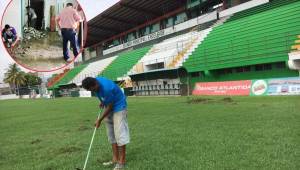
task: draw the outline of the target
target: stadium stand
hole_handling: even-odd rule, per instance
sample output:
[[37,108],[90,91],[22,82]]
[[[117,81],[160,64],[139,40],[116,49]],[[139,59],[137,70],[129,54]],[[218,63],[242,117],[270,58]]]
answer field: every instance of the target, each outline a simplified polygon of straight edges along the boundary
[[267,4],[235,14],[228,22],[215,28],[202,43],[184,63],[184,67],[190,72],[204,71],[211,70],[249,65],[286,61],[291,44],[296,40],[295,35],[299,34],[299,22],[300,24],[299,12],[300,2],[288,3],[282,0],[276,0]]
[[73,78],[72,83],[75,83],[77,85],[81,85],[82,80],[87,77],[94,77],[96,76],[104,70],[113,60],[117,58],[117,56],[113,56],[115,57],[111,57],[88,64],[80,73],[76,75],[74,79]]
[[106,77],[112,80],[117,81],[118,78],[126,77],[127,72],[137,63],[140,58],[141,58],[148,52],[151,47],[143,47],[145,48],[141,48],[127,52],[126,52],[119,54],[117,58],[102,72],[99,75]]
[[289,57],[288,64],[290,69],[295,70],[300,70],[300,34],[299,36],[298,34],[297,39],[295,42],[295,46],[294,44],[291,48],[291,52],[289,53]]
[[297,38],[299,39],[295,40],[295,45],[292,46],[292,50],[299,51],[300,49],[300,35],[297,36]]
[[251,8],[238,13],[237,13],[228,20],[228,22],[243,18],[249,16],[270,10],[275,9],[282,6],[287,5],[291,3],[297,2],[299,0],[271,0],[270,2],[256,7],[255,8]]
[[[130,74],[142,73],[145,72],[157,69],[166,69],[175,68],[182,64],[182,62],[187,53],[192,51],[197,45],[201,43],[201,42],[209,32],[212,29],[208,29],[201,32],[194,31],[181,35],[165,40],[160,43],[154,45],[151,49],[133,68],[129,73]],[[158,67],[158,64],[162,65]]]
[[68,84],[74,79],[76,75],[80,73],[87,65],[88,64],[81,64],[83,65],[78,65],[80,66],[75,67],[66,73],[63,78],[54,85],[54,88],[56,88],[60,86],[60,85],[64,85]]
[[47,84],[47,87],[51,87],[55,85],[57,83],[66,75],[69,70],[70,69],[65,69],[63,72],[57,75],[54,75],[51,79]]
[[[196,0],[199,7],[211,6],[204,10],[202,14],[192,17],[183,13],[183,7],[158,18],[162,21],[160,27],[156,19],[134,29],[127,30],[119,35],[113,36],[112,31],[110,36],[106,36],[105,29],[97,29],[96,24],[106,19],[100,15],[91,22],[93,34],[104,35],[99,39],[94,39],[87,44],[96,46],[86,51],[93,52],[98,58],[104,58],[94,62],[77,67],[69,71],[59,82],[55,83],[55,87],[69,83],[74,83],[79,86],[84,78],[88,76],[103,76],[122,84],[131,84],[133,94],[138,96],[149,95],[178,95],[190,92],[196,82],[243,80],[298,76],[300,68],[300,57],[299,53],[300,47],[300,10],[300,0],[284,0],[260,1],[256,0],[240,1],[241,9],[238,4],[226,10],[213,7],[222,1],[204,1]],[[109,41],[102,44],[100,40],[105,41],[107,37]],[[195,10],[194,5],[190,5],[191,10]],[[176,13],[176,17],[166,18]],[[131,83],[125,83],[124,79]]]

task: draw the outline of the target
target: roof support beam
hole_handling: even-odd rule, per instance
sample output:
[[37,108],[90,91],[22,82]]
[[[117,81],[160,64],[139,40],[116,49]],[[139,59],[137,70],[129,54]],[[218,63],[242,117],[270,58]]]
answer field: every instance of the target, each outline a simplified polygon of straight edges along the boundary
[[120,5],[126,8],[131,9],[137,11],[141,13],[142,13],[146,14],[145,13],[149,15],[155,16],[157,17],[162,15],[163,14],[159,13],[143,8],[137,7],[130,5],[122,3],[120,3]]
[[115,28],[107,27],[96,25],[90,25],[88,26],[96,29],[98,29],[103,30],[108,32],[117,33],[121,32],[122,31]]
[[128,30],[119,34],[114,35],[113,37],[107,38],[108,39],[102,38],[105,40],[99,41],[99,42],[92,45],[92,46],[96,46],[104,42],[105,42],[118,38],[127,34],[131,32],[139,29],[151,24],[156,23],[161,20],[167,18],[176,14],[180,13],[186,9],[184,7],[180,7],[182,8],[179,8],[160,17],[157,17],[157,18],[153,20],[140,25],[134,28]]
[[121,19],[119,18],[106,15],[101,15],[101,17],[111,20],[119,22],[125,24],[132,26],[137,26],[137,23],[127,20]]
[[95,33],[88,33],[90,39],[99,39],[96,37],[101,36],[102,38],[103,34]]

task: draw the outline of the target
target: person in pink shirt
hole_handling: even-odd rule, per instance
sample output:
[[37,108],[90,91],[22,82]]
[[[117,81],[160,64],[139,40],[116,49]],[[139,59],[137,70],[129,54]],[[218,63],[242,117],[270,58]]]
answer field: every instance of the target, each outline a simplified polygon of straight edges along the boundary
[[78,37],[77,36],[76,30],[78,26],[80,21],[81,21],[81,17],[80,16],[74,8],[72,3],[67,3],[66,8],[63,9],[57,17],[56,20],[58,26],[61,31],[63,39],[63,52],[64,60],[68,62],[70,58],[69,53],[68,46],[68,42],[70,41],[73,51],[74,57],[78,57],[77,56],[79,53]]

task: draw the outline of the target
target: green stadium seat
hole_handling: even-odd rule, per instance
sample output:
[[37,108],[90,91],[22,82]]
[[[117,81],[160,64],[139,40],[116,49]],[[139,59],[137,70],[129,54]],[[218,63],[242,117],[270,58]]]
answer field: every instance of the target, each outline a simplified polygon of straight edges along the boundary
[[117,78],[125,76],[130,69],[149,51],[151,47],[143,47],[145,48],[141,48],[127,52],[126,52],[119,54],[118,53],[118,58],[117,58],[102,72],[99,75],[110,79],[116,81],[117,79]]
[[61,85],[65,85],[72,81],[74,77],[82,71],[88,64],[83,64],[81,65],[80,65],[76,67],[75,67],[66,73],[64,77],[54,85],[54,88],[58,88]]
[[272,2],[240,12],[231,17],[227,22],[213,29],[209,35],[205,39],[188,58],[183,65],[189,72],[193,72],[226,68],[266,63],[288,61],[288,53],[290,52],[293,45],[298,48],[295,44],[297,37],[300,33],[300,1],[296,0],[291,0],[287,2],[286,0],[273,0]]

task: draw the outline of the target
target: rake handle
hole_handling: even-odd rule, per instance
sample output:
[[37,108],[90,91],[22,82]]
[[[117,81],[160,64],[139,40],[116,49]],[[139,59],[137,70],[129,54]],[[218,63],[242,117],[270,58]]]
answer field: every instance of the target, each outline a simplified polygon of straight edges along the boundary
[[[93,141],[97,130],[97,127],[95,127],[93,133],[91,141],[89,147],[87,155],[85,161],[84,165],[83,170],[85,170],[87,165],[88,160],[91,148],[92,148]],[[99,119],[102,112],[102,110],[101,108],[98,115],[98,119]]]

